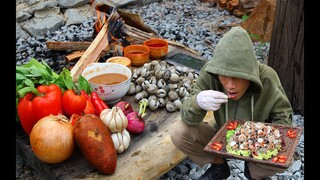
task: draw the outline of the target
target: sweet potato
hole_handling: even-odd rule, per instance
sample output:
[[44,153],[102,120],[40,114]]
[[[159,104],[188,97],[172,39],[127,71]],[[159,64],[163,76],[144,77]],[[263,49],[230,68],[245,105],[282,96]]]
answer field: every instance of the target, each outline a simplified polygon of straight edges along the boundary
[[77,120],[74,126],[74,136],[77,144],[81,152],[87,161],[100,171],[105,174],[112,174],[115,172],[117,160],[117,154],[108,128],[98,116],[91,114],[86,114],[82,116]]

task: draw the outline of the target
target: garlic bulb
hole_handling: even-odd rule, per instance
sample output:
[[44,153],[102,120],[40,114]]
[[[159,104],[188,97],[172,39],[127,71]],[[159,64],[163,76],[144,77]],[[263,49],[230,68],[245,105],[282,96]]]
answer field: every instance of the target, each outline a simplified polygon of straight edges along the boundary
[[100,118],[108,128],[110,132],[110,133],[121,132],[126,128],[128,124],[128,120],[121,109],[121,108],[115,106],[111,108],[113,109],[104,109],[100,114]]
[[112,139],[116,150],[118,152],[116,153],[121,153],[129,147],[130,141],[130,136],[129,132],[125,129],[124,128],[122,132],[120,132],[112,133],[111,136]]

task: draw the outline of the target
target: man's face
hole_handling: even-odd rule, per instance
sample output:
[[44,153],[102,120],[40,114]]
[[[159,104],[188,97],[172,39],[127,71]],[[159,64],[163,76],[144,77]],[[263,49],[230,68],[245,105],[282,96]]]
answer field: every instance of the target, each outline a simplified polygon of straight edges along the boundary
[[249,86],[250,85],[250,81],[243,79],[242,79],[231,77],[219,75],[218,77],[224,88],[227,92],[227,96],[228,95],[230,99],[235,100],[236,100],[240,99],[245,92]]

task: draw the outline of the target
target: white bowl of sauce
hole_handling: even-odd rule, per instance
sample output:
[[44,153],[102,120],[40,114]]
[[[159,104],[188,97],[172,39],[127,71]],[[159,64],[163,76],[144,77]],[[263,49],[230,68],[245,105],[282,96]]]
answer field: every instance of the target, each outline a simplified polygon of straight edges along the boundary
[[101,99],[109,105],[113,105],[119,101],[120,101],[122,97],[126,94],[129,89],[132,75],[132,71],[127,67],[121,64],[107,62],[109,63],[92,63],[83,70],[82,75],[89,83],[94,91],[97,92]]

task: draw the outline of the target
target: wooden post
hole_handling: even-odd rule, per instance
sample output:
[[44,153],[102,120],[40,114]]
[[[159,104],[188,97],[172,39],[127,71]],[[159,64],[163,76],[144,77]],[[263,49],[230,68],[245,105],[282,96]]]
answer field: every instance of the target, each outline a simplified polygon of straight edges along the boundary
[[268,65],[274,68],[279,75],[280,79],[295,112],[300,112],[298,113],[304,114],[304,0],[278,0],[276,6],[276,11],[271,40],[270,47]]

